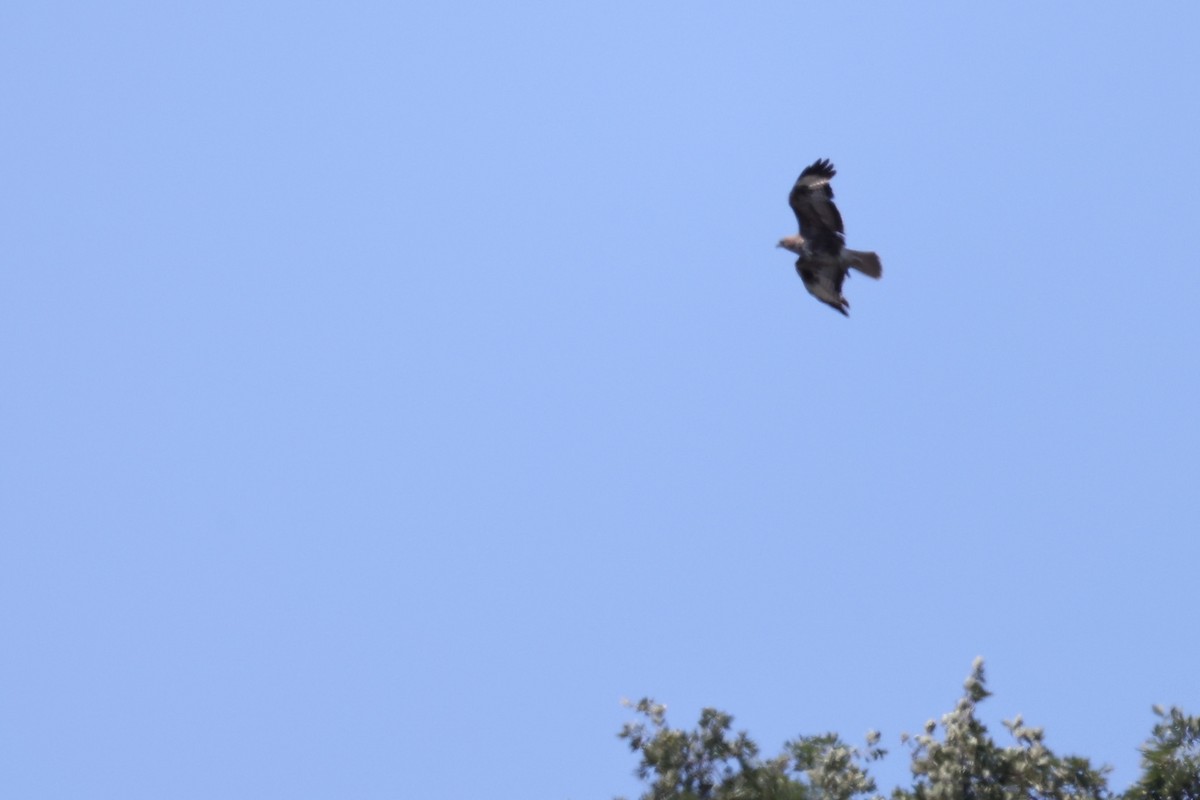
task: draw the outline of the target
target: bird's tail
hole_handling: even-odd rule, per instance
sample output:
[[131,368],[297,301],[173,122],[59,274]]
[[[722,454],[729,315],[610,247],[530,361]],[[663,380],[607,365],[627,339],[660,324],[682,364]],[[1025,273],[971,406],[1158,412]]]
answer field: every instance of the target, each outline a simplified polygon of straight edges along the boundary
[[872,278],[879,279],[882,275],[882,265],[879,256],[873,252],[852,250],[845,247],[842,251],[842,257],[847,265]]

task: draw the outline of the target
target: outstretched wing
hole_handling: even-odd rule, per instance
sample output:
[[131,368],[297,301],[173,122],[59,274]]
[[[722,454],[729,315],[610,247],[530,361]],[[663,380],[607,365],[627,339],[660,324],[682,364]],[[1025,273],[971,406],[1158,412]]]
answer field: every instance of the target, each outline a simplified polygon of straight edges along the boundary
[[801,236],[812,250],[837,255],[844,244],[844,230],[841,216],[833,200],[833,193],[830,183],[836,172],[828,159],[820,159],[803,170],[789,196],[789,204],[797,217]]
[[847,274],[847,267],[841,264],[835,259],[806,259],[802,257],[796,263],[796,269],[808,292],[821,301],[829,305],[847,317],[848,302],[842,295],[842,286]]

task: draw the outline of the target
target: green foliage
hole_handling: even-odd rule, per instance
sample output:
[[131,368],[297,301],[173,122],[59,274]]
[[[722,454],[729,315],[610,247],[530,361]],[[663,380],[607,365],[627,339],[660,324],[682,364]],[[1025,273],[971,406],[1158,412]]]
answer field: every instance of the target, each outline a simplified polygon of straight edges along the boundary
[[1005,723],[1015,741],[1015,745],[1000,747],[975,715],[976,705],[987,697],[982,660],[977,659],[964,685],[965,693],[953,710],[941,718],[942,738],[935,738],[936,723],[927,723],[925,734],[904,738],[911,744],[914,785],[910,790],[896,790],[895,800],[1015,800],[1020,797],[1035,800],[1100,800],[1108,796],[1106,769],[1094,769],[1085,758],[1057,756],[1044,745],[1043,729],[1025,726],[1020,716]]
[[697,729],[689,731],[668,728],[665,717],[666,707],[644,698],[634,707],[647,721],[626,724],[618,736],[628,741],[631,750],[642,753],[637,773],[640,778],[651,781],[650,790],[643,795],[644,800],[709,800],[713,798],[762,798],[766,800],[803,800],[806,796],[791,785],[784,771],[785,764],[779,759],[764,761],[759,758],[758,746],[743,732],[730,739],[731,716],[712,709],[703,709]]
[[787,743],[787,752],[773,759],[761,759],[758,746],[743,731],[730,739],[731,716],[713,709],[703,709],[697,729],[689,731],[670,728],[666,723],[666,707],[644,698],[634,708],[646,721],[625,724],[619,735],[642,758],[636,774],[651,785],[642,796],[642,800],[845,800],[875,792],[875,784],[866,771],[864,762],[882,757],[886,752],[876,747],[879,734],[869,734],[866,754],[849,746],[834,734],[804,737]]
[[[1014,743],[1003,747],[995,742],[976,714],[977,705],[988,697],[982,659],[977,659],[964,685],[964,695],[939,721],[929,720],[920,735],[900,737],[910,750],[913,785],[893,790],[892,800],[1200,800],[1200,717],[1187,717],[1179,709],[1154,709],[1161,719],[1143,750],[1143,776],[1128,792],[1114,796],[1107,787],[1108,767],[1096,768],[1084,757],[1058,755],[1045,746],[1043,729],[1026,725],[1020,716],[1004,723]],[[649,785],[640,800],[883,800],[867,767],[886,755],[877,732],[870,732],[862,749],[851,746],[834,733],[804,736],[785,743],[783,754],[769,759],[761,757],[759,747],[744,731],[731,736],[732,716],[714,709],[704,709],[695,730],[672,729],[666,721],[666,707],[644,698],[633,707],[642,720],[625,725],[619,735],[640,758],[637,775]]]
[[1125,800],[1200,800],[1200,716],[1186,716],[1177,707],[1166,711],[1156,705],[1154,710],[1159,719],[1152,732],[1152,736],[1142,747],[1142,776],[1126,795]]
[[849,746],[835,734],[802,737],[784,744],[791,757],[790,770],[801,777],[810,800],[850,800],[856,796],[873,795],[876,791],[876,784],[869,774],[865,764],[884,757],[887,752],[877,746],[880,736],[878,732],[872,731],[867,734],[865,751]]

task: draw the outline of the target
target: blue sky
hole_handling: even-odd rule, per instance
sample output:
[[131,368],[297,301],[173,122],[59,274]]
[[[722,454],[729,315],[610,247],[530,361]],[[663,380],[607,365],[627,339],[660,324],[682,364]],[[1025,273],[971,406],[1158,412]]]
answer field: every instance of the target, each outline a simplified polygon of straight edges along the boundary
[[[0,780],[5,796],[51,798],[469,797],[598,799],[637,794],[633,759],[614,735],[629,715],[618,700],[652,694],[684,725],[706,704],[729,710],[771,751],[800,732],[883,730],[885,746],[951,707],[974,656],[985,656],[995,696],[983,712],[1047,726],[1051,746],[1115,765],[1114,786],[1132,781],[1154,702],[1200,710],[1200,638],[1195,634],[1200,403],[1196,188],[1200,175],[1199,10],[1185,3],[831,4],[557,3],[14,3],[0,11],[0,243],[0,633]],[[829,156],[850,245],[882,254],[883,281],[849,280],[850,320],[810,299],[776,241],[795,229],[785,196],[801,167]]]

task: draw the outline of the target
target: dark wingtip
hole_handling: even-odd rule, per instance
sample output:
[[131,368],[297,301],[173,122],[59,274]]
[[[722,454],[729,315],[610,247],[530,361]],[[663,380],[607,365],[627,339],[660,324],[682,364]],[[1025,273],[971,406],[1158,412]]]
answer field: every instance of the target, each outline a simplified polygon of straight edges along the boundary
[[822,299],[820,301],[837,311],[845,317],[849,316],[847,309],[850,304],[843,298],[840,304]]
[[827,178],[833,178],[836,174],[836,170],[829,159],[823,158],[817,160],[812,164],[804,169],[800,176],[803,177],[810,175],[816,175]]

